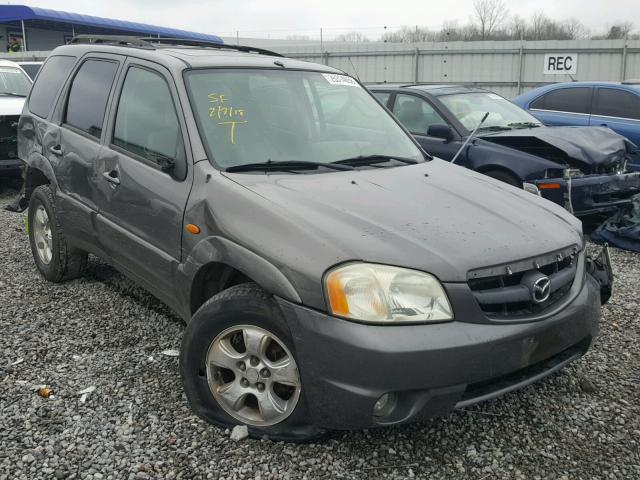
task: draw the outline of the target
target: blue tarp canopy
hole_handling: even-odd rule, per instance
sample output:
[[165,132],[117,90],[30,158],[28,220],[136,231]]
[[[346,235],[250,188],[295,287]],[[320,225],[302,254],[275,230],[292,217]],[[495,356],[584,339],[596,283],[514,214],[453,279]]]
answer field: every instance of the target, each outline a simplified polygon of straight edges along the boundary
[[217,36],[139,23],[92,16],[27,6],[21,5],[0,5],[0,23],[17,22],[22,21],[29,22],[29,25],[39,28],[50,28],[59,29],[61,25],[56,28],[54,24],[72,25],[76,33],[117,33],[130,35],[188,39],[192,40],[223,43],[222,39]]

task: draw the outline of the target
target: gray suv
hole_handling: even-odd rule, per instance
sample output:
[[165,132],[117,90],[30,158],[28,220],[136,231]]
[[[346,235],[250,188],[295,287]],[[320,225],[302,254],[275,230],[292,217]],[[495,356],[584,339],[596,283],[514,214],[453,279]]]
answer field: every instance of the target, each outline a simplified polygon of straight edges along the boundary
[[187,397],[196,414],[220,426],[247,425],[252,436],[284,440],[306,440],[328,429],[366,428],[422,420],[518,389],[555,371],[586,352],[598,329],[601,301],[609,295],[610,270],[605,256],[588,260],[580,222],[557,205],[469,170],[430,157],[363,86],[339,70],[245,47],[122,38],[81,38],[52,52],[38,76],[19,124],[19,156],[26,164],[29,238],[36,267],[47,280],[58,282],[80,276],[90,253],[101,257],[162,300],[187,322],[180,355],[180,369]]

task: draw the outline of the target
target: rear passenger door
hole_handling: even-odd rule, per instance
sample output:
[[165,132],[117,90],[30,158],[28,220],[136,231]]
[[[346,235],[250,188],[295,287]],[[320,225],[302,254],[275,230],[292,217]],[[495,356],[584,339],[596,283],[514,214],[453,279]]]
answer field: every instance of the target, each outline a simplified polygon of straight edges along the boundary
[[640,94],[636,94],[622,89],[606,87],[598,87],[596,92],[590,124],[593,126],[606,126],[626,137],[640,147]]
[[562,126],[588,126],[589,124],[593,88],[589,87],[577,87],[567,86],[567,87],[555,89],[537,98],[530,103],[529,109],[533,115],[547,125]]
[[57,195],[61,210],[65,214],[61,216],[65,231],[75,245],[93,252],[96,243],[93,220],[98,208],[97,188],[99,175],[96,162],[100,152],[106,109],[110,99],[115,78],[124,58],[112,55],[106,55],[97,57],[91,56],[81,60],[66,87],[65,93],[58,105],[56,115],[60,126],[49,132],[43,146],[46,156],[55,167],[58,186]]
[[[395,95],[395,97],[392,107],[392,112],[396,117],[411,133],[425,150],[429,153],[440,158],[450,161],[461,146],[460,138],[455,131],[434,107],[431,103],[418,95],[399,93]],[[450,139],[446,139],[433,137],[428,134],[428,128],[434,125],[443,125],[450,126],[453,137]]]
[[131,58],[126,63],[111,109],[108,136],[98,161],[99,206],[98,231],[104,248],[115,262],[163,300],[171,304],[173,296],[172,282],[181,258],[181,248],[183,216],[191,186],[193,173],[191,157],[187,153],[186,129],[175,85],[169,72],[162,67],[153,63]]

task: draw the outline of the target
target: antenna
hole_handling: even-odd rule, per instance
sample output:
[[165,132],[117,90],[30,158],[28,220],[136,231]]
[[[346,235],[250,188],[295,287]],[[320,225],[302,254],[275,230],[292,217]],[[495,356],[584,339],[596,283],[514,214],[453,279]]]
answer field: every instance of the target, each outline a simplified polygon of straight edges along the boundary
[[349,56],[347,57],[350,63],[359,82],[361,82],[359,77],[358,72],[353,63],[351,59],[351,56]]
[[485,121],[489,115],[491,113],[487,112],[485,114],[479,123],[462,145],[455,155],[451,161],[451,163],[455,163],[457,158],[464,149],[468,144]]

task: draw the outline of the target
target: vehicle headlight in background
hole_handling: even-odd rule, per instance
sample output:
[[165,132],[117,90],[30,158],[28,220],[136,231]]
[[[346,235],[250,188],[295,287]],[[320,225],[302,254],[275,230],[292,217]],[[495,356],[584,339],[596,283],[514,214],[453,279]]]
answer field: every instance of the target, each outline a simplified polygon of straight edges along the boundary
[[563,178],[568,179],[566,178],[571,178],[575,177],[582,176],[584,175],[582,171],[578,169],[572,168],[568,168],[563,170]]
[[331,314],[359,321],[392,324],[392,323],[442,321],[454,319],[452,309],[442,285],[434,276],[423,272],[397,267],[365,263],[352,263],[335,268],[326,275],[325,285]]

